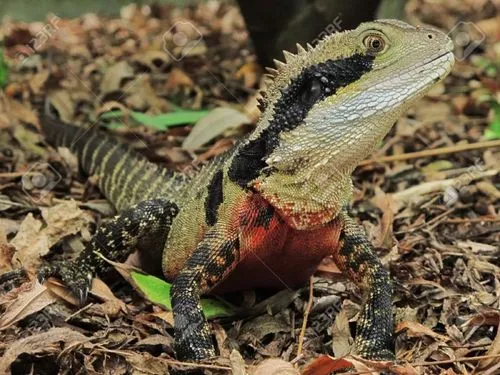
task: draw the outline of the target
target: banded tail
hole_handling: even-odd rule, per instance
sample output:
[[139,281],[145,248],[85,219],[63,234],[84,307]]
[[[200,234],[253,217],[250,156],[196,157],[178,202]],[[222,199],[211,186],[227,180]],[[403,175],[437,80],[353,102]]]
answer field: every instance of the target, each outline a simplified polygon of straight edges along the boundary
[[81,169],[85,174],[98,176],[98,185],[101,191],[112,204],[120,211],[141,201],[158,197],[170,198],[175,194],[185,177],[148,161],[145,157],[137,153],[124,143],[101,131],[90,128],[84,128],[62,122],[48,115],[41,115],[40,120],[45,136],[49,143],[55,147],[67,147],[76,155]]

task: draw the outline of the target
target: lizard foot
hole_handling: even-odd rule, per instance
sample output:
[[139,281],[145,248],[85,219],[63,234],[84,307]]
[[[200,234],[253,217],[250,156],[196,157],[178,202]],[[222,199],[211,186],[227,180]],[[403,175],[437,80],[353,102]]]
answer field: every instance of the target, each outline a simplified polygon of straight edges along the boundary
[[78,298],[80,305],[83,305],[87,299],[88,293],[90,289],[91,281],[93,277],[93,273],[91,268],[84,265],[68,261],[63,261],[61,262],[57,262],[51,265],[40,268],[37,277],[40,283],[43,283],[48,277],[57,277],[62,279],[63,283],[67,286],[74,296]]

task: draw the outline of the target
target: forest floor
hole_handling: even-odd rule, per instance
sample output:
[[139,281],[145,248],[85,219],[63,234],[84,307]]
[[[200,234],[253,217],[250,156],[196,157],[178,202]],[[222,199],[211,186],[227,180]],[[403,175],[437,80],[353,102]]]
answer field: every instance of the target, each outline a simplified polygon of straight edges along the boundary
[[[215,157],[252,129],[258,118],[256,97],[263,83],[263,70],[256,62],[242,18],[237,7],[212,2],[184,10],[166,7],[123,7],[120,19],[107,19],[91,14],[68,20],[49,15],[45,23],[3,23],[0,28],[9,75],[0,98],[0,373],[29,374],[87,373],[92,374],[160,374],[189,367],[174,360],[172,314],[138,294],[137,285],[130,281],[130,266],[115,265],[127,281],[117,272],[94,282],[88,305],[81,307],[56,280],[42,285],[34,281],[37,268],[45,262],[72,256],[84,246],[100,221],[114,213],[95,185],[96,181],[81,175],[68,149],[55,150],[44,143],[37,117],[46,102],[64,121],[102,127],[125,139],[150,159],[169,168],[184,170]],[[434,24],[447,32],[459,43],[456,66],[450,75],[398,121],[376,153],[355,170],[353,212],[365,228],[395,283],[396,351],[400,365],[368,363],[349,355],[361,301],[358,289],[340,273],[331,260],[325,259],[311,283],[298,290],[246,292],[224,297],[245,310],[246,316],[214,319],[211,323],[220,357],[196,367],[208,374],[294,374],[325,375],[353,363],[357,374],[376,369],[403,374],[500,374],[500,54],[500,21],[495,2],[483,0],[448,1],[411,0],[407,7],[409,22]],[[191,43],[183,48],[175,46],[175,33],[181,28]],[[172,32],[171,27],[183,19],[187,21]]]

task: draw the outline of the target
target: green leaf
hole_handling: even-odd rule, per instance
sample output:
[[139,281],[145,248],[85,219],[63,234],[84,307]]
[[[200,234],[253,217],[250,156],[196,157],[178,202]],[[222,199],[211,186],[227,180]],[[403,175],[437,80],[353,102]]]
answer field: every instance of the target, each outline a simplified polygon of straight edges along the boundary
[[204,110],[198,111],[184,110],[153,116],[138,112],[131,112],[131,116],[138,122],[142,124],[153,128],[159,130],[164,130],[170,127],[175,126],[194,123],[196,122],[209,113],[209,111]]
[[[171,127],[188,124],[195,123],[207,115],[210,112],[206,110],[186,110],[175,108],[174,112],[157,115],[150,115],[140,112],[131,111],[130,116],[138,123],[152,128],[158,130],[165,130]],[[106,120],[124,117],[122,111],[112,111],[103,114],[101,118]]]
[[138,272],[133,271],[129,273],[138,288],[144,295],[148,300],[163,307],[164,309],[168,310],[172,310],[170,296],[171,284],[170,284],[163,280],[154,276]]
[[[170,294],[172,285],[169,283],[161,279],[154,276],[134,271],[131,271],[130,275],[135,284],[135,287],[151,302],[159,305],[168,310],[172,310]],[[220,317],[228,317],[237,314],[234,308],[224,301],[206,298],[208,299],[201,299],[201,303],[203,311],[207,319],[212,319]]]
[[8,82],[8,67],[4,59],[3,49],[0,49],[0,87],[2,87],[2,88],[6,86]]
[[489,126],[485,133],[485,137],[490,140],[495,139],[500,139],[500,103],[496,102],[492,102],[492,107],[494,111],[494,117],[492,122]]

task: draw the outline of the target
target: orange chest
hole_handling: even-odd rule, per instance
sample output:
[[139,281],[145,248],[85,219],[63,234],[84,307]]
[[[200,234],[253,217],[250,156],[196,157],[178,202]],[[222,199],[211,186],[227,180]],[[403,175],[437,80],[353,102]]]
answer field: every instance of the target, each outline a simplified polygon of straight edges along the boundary
[[340,224],[335,220],[319,228],[308,230],[298,230],[289,226],[269,204],[257,195],[249,199],[242,211],[240,218],[240,261],[229,275],[214,291],[223,292],[248,289],[259,287],[280,288],[278,289],[293,288],[304,284],[309,276],[313,274],[322,259],[331,254],[337,247],[340,234]]

